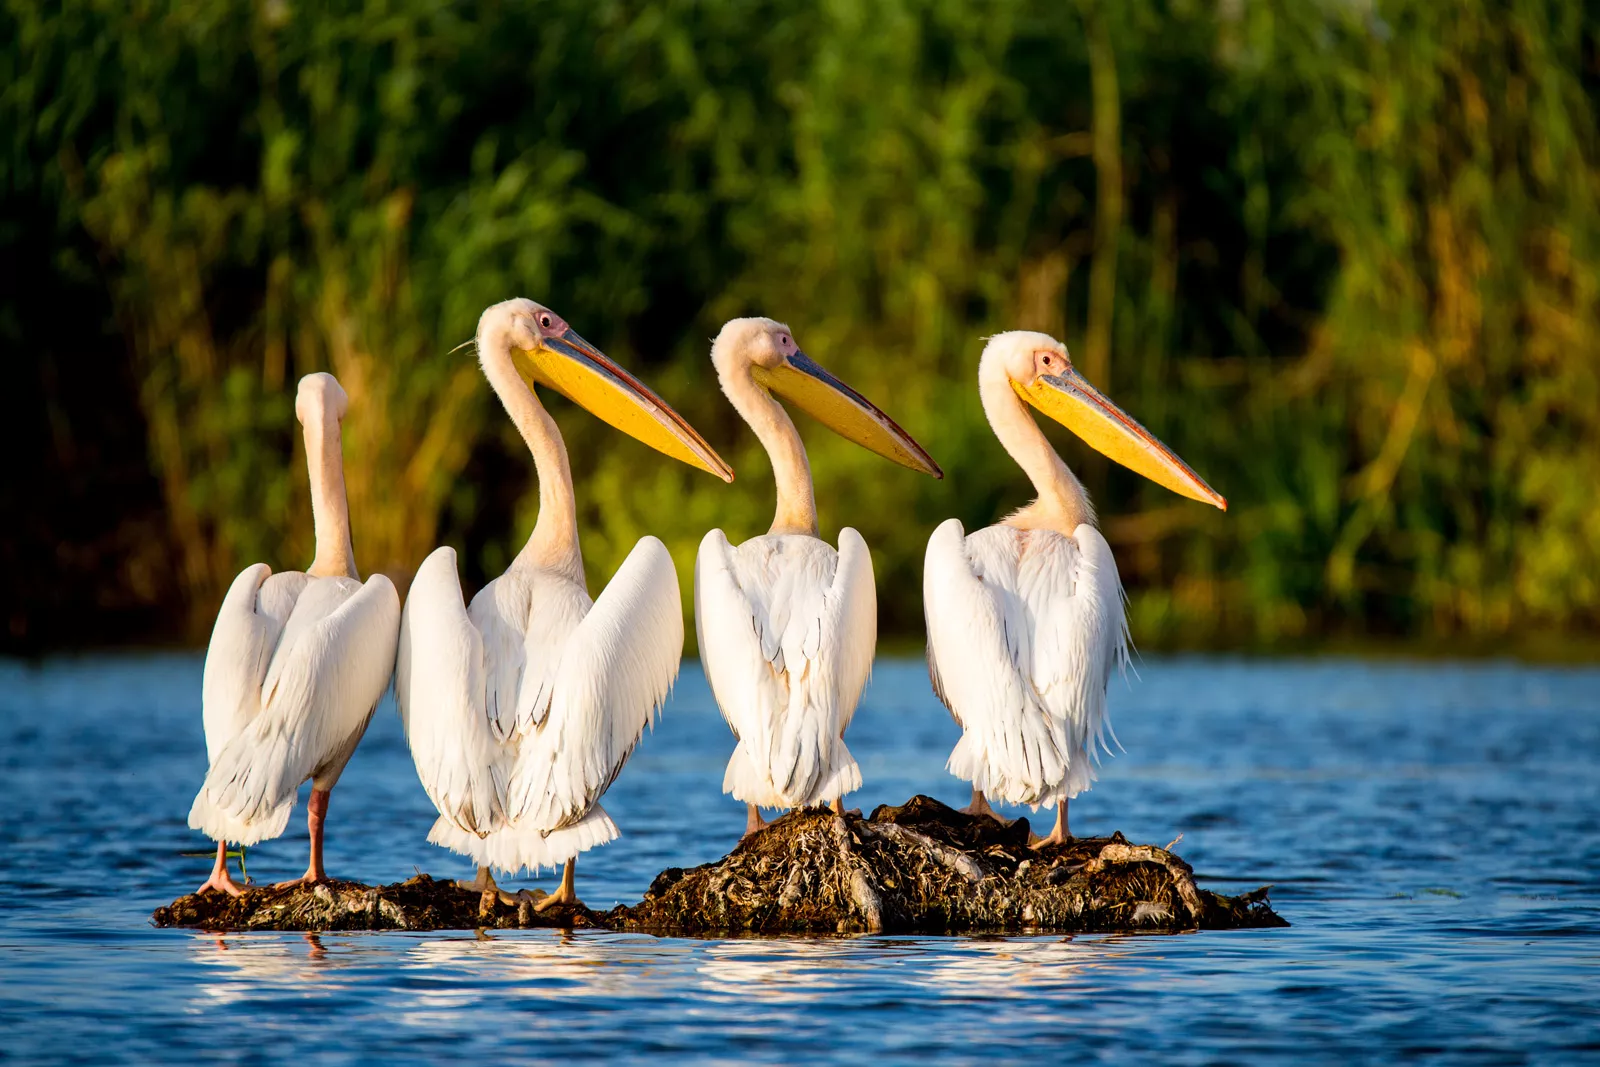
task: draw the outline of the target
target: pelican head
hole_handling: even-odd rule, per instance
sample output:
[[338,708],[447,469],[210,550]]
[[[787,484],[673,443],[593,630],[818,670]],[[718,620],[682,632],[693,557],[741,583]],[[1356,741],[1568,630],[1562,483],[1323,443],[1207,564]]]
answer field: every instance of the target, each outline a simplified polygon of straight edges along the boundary
[[317,372],[303,376],[298,385],[295,407],[296,417],[304,426],[331,415],[334,420],[341,422],[347,411],[349,401],[345,391],[334,376],[325,372]]
[[1103,455],[1178,494],[1226,510],[1227,500],[1215,491],[1176,454],[1091,385],[1073,366],[1066,346],[1048,335],[1023,330],[997,334],[988,341],[980,366],[981,379],[1002,375],[1020,398],[1063,425]]
[[799,348],[788,326],[765,317],[739,318],[726,323],[713,343],[712,358],[725,390],[731,378],[745,373],[761,387],[790,401],[841,436],[903,466],[940,478],[943,472],[923,448],[874,404],[816,363]]
[[612,426],[671,457],[732,482],[733,471],[690,424],[644,384],[579,336],[557,313],[533,301],[520,297],[491,306],[481,315],[477,335],[478,352],[509,348],[518,373],[530,388],[540,384],[552,388]]

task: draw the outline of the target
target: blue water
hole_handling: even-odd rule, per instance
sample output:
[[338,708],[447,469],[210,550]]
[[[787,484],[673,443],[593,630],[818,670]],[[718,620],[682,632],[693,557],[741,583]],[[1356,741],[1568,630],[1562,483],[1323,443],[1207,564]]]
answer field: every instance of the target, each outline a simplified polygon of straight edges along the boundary
[[[1146,660],[1139,679],[1112,694],[1117,730],[1126,748],[1073,810],[1073,829],[1164,844],[1175,837],[1206,885],[1225,892],[1274,883],[1273,901],[1292,929],[1160,937],[860,938],[702,941],[548,932],[216,936],[150,928],[148,912],[202,881],[211,863],[184,818],[204,768],[197,656],[65,659],[37,668],[0,662],[0,1058],[21,1061],[462,1062],[613,1057],[792,1062],[926,1060],[1353,1063],[1420,1057],[1444,1063],[1600,1063],[1600,671],[1489,665],[1378,665],[1355,661]],[[605,801],[626,836],[580,861],[578,889],[592,907],[636,900],[660,868],[715,860],[737,839],[744,813],[718,790],[731,742],[696,666],[688,663],[667,711]],[[433,813],[414,776],[391,704],[386,703],[332,798],[327,847],[330,872],[373,882],[470,873],[467,863],[424,842]],[[931,694],[920,662],[881,662],[848,739],[864,770],[863,808],[925,792],[959,805],[967,793],[941,769],[957,731]],[[288,878],[304,870],[305,830],[298,811],[288,835],[249,852],[256,880]]]

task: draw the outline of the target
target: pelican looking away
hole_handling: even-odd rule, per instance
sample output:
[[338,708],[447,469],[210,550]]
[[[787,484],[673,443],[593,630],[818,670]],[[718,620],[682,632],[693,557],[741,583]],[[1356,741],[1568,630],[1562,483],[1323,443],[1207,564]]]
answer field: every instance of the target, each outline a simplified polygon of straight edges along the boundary
[[676,573],[665,546],[653,536],[641,539],[596,601],[587,593],[567,451],[556,424],[534,394],[535,383],[554,388],[612,425],[668,455],[731,481],[732,471],[688,424],[650,390],[577,335],[552,310],[518,298],[488,308],[479,321],[476,344],[482,369],[532,453],[539,489],[539,514],[530,538],[508,569],[464,605],[453,548],[439,547],[422,563],[405,604],[397,677],[397,700],[419,776],[440,815],[427,839],[476,860],[479,888],[494,889],[490,866],[511,872],[565,863],[561,887],[537,906],[576,902],[574,874],[576,854],[617,838],[619,831],[598,801],[619,773],[676,676],[683,646],[682,610]]
[[711,530],[701,542],[696,565],[695,610],[701,656],[716,700],[738,741],[725,773],[724,791],[747,803],[747,835],[764,825],[758,808],[809,806],[834,801],[861,786],[860,771],[842,740],[870,672],[876,637],[876,598],[870,554],[861,536],[851,527],[840,530],[838,551],[818,538],[817,514],[806,452],[793,422],[772,394],[781,394],[848,439],[914,470],[943,477],[929,455],[878,408],[802,354],[787,327],[764,317],[727,322],[712,346],[712,357],[723,391],[763,444],[773,465],[777,491],[776,515],[768,533],[733,547],[720,529]]
[[210,767],[189,814],[189,825],[219,841],[215,868],[199,892],[215,888],[237,896],[242,889],[227,872],[226,842],[252,844],[282,834],[299,787],[308,777],[314,782],[308,809],[311,858],[300,883],[327,880],[323,865],[323,827],[331,790],[362,737],[394,669],[401,604],[393,584],[382,573],[360,583],[354,561],[343,473],[340,424],[349,404],[345,392],[330,374],[308,374],[299,384],[295,412],[304,429],[311,488],[316,549],[310,571],[273,573],[267,564],[254,564],[235,578],[220,609],[206,657],[203,678],[203,716]]
[[1065,346],[1044,334],[1010,331],[989,340],[979,367],[980,392],[986,415],[998,439],[1031,479],[1039,497],[998,524],[965,536],[959,519],[946,520],[931,536],[926,553],[924,598],[930,674],[935,690],[964,730],[947,763],[950,772],[973,783],[972,812],[992,815],[984,794],[1017,804],[1057,804],[1056,828],[1040,844],[1068,840],[1068,799],[1089,788],[1095,777],[1090,756],[1108,728],[1104,700],[1111,671],[1127,659],[1123,597],[1115,563],[1082,485],[1058,456],[1023,405],[1030,404],[1066,426],[1099,452],[1177,493],[1225,509],[1227,502],[1170,450],[1089,384],[1073,367]]

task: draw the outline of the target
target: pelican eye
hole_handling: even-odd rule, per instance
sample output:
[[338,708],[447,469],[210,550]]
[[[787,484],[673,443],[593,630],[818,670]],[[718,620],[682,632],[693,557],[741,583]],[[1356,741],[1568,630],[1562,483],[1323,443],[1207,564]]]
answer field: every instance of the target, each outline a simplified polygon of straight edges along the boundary
[[541,327],[547,329],[551,328],[552,322],[551,316],[547,314],[540,315],[539,322]]

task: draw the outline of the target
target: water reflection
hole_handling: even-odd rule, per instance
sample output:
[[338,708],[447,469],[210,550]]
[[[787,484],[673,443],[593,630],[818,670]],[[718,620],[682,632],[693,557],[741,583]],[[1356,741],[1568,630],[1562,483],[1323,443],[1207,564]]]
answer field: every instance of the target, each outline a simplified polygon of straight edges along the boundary
[[[203,935],[148,928],[149,911],[205,876],[183,816],[205,763],[199,724],[200,659],[75,660],[0,676],[0,805],[15,816],[0,832],[0,1059],[62,1060],[64,1033],[94,1033],[88,1054],[104,1062],[184,1062],[217,1056],[219,1035],[270,1033],[270,1040],[227,1046],[235,1058],[328,1062],[528,1059],[536,1039],[539,1057],[801,1062],[840,1052],[857,1060],[974,1059],[1010,1062],[1052,1057],[1093,1060],[1137,1047],[1147,1060],[1238,1062],[1278,1055],[1342,1065],[1395,1042],[1517,1062],[1572,1062],[1600,1045],[1592,992],[1600,935],[1600,773],[1600,672],[1453,665],[1375,668],[1356,663],[1146,662],[1141,683],[1115,692],[1119,732],[1127,747],[1073,814],[1082,826],[1160,843],[1184,831],[1183,855],[1219,889],[1270,883],[1292,930],[1163,938],[910,938],[893,936],[701,941],[586,932]],[[701,676],[690,666],[662,724],[606,799],[626,834],[591,860],[591,903],[637,900],[662,866],[714,860],[736,837],[743,813],[719,792],[728,733]],[[391,706],[385,705],[341,783],[347,831],[329,842],[329,864],[378,882],[461,869],[424,839],[432,818]],[[942,769],[956,730],[930,693],[921,663],[881,661],[852,730],[852,748],[874,772],[857,802],[866,809],[919,791],[963,803],[967,794]],[[264,872],[299,873],[305,838],[294,832],[251,853]],[[83,869],[115,873],[117,893],[84,892]]]
[[338,984],[339,971],[349,963],[336,956],[330,957],[320,934],[308,932],[297,936],[276,933],[242,934],[197,933],[190,936],[191,958],[203,971],[195,987],[198,1010],[255,999],[266,994],[300,996]]
[[1025,998],[1060,990],[1064,987],[1090,985],[1089,976],[1092,970],[1130,956],[1121,939],[1009,939],[961,941],[960,951],[935,957],[927,975],[928,983],[951,994],[992,998]]
[[862,944],[873,944],[867,938],[830,938],[822,939],[757,939],[720,941],[709,944],[700,956],[696,970],[707,993],[738,997],[807,1002],[835,995],[841,985],[850,985],[861,976],[859,972],[878,966],[887,966],[887,961],[875,961],[861,952]]
[[885,937],[700,941],[654,938],[638,935],[541,931],[447,935],[352,935],[324,943],[331,935],[232,934],[191,936],[191,954],[202,973],[193,990],[197,1010],[264,999],[324,994],[368,981],[372,970],[386,975],[403,1002],[399,1019],[410,1025],[433,1025],[478,1010],[489,997],[509,1006],[524,999],[537,1002],[634,1002],[653,997],[682,998],[691,987],[695,999],[780,1003],[792,1008],[910,981],[927,998],[1016,999],[1093,986],[1092,972],[1132,956],[1129,943],[1119,938],[916,939]]

